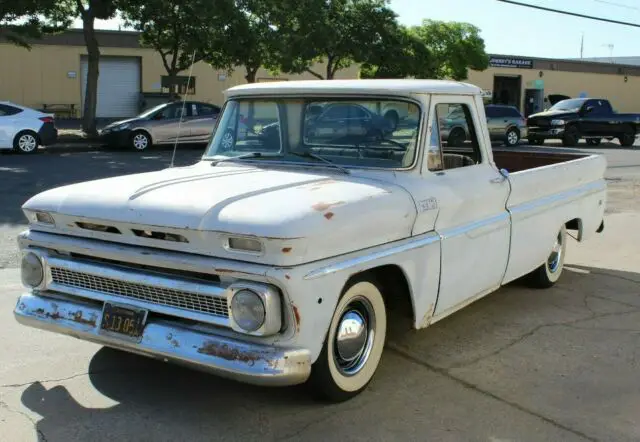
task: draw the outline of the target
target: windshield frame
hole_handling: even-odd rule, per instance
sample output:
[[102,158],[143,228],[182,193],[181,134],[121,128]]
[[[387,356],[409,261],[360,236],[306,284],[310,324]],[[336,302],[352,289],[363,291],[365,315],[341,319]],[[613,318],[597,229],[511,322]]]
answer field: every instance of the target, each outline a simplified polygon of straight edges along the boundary
[[[283,136],[283,124],[279,125],[282,152],[278,156],[258,158],[249,158],[234,160],[234,156],[218,155],[208,155],[224,114],[231,102],[258,101],[264,101],[277,102],[279,106],[284,102],[290,100],[305,100],[305,109],[309,102],[318,102],[327,101],[333,103],[344,101],[348,102],[369,101],[387,101],[410,104],[417,106],[417,122],[416,127],[417,135],[415,139],[416,146],[411,165],[404,167],[382,167],[335,163],[341,167],[347,169],[385,171],[410,171],[416,168],[424,153],[423,141],[424,137],[424,105],[418,98],[407,95],[385,94],[330,93],[302,94],[273,93],[275,94],[252,94],[232,96],[226,99],[217,118],[209,141],[201,158],[202,161],[215,161],[223,157],[229,158],[233,161],[244,162],[253,164],[278,165],[289,165],[299,167],[321,167],[326,168],[328,164],[312,161],[283,161],[282,159],[290,149],[288,136]],[[301,118],[301,130],[304,126],[305,119]],[[289,122],[285,120],[287,127]]]
[[[587,99],[579,98],[571,98],[569,99],[565,99],[560,101],[556,103],[551,107],[550,106],[549,111],[566,111],[568,112],[576,110],[577,111],[581,109],[588,100]],[[557,106],[564,102],[569,102],[571,101],[580,102],[580,105],[576,107],[566,108],[556,108],[556,105]]]

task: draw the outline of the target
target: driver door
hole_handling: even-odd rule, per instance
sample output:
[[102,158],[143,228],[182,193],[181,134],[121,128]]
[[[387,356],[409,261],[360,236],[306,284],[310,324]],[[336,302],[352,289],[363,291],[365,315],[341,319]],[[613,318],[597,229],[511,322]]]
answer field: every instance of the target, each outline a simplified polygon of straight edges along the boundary
[[174,143],[181,140],[188,141],[190,134],[190,128],[185,120],[189,115],[189,107],[181,103],[174,103],[166,107],[154,115],[152,119],[152,134],[154,143],[161,144]]

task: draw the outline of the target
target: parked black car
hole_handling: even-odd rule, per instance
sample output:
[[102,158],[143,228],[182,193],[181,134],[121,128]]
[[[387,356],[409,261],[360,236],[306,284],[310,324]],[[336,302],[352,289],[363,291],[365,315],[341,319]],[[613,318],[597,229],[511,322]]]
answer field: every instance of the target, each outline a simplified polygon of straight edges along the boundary
[[532,144],[542,145],[546,139],[561,139],[565,147],[576,146],[581,138],[585,138],[589,145],[599,145],[602,139],[612,139],[617,138],[622,146],[632,146],[640,129],[640,114],[624,114],[615,112],[608,100],[597,98],[573,98],[559,101],[548,110],[536,114],[530,115],[527,121],[528,131],[528,141]]

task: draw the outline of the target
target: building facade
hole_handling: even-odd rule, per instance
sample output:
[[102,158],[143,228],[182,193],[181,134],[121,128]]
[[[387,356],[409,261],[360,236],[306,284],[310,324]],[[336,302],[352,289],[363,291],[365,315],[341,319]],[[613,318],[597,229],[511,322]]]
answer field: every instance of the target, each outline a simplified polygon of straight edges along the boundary
[[[64,33],[48,36],[42,40],[34,41],[30,50],[5,43],[0,46],[0,100],[7,100],[38,109],[48,109],[53,112],[78,117],[82,116],[87,70],[86,48],[81,30],[70,30]],[[137,115],[142,109],[168,99],[168,88],[163,88],[167,74],[160,55],[154,50],[140,46],[138,32],[106,31],[97,31],[101,54],[98,93],[97,116],[103,118],[118,118]],[[236,85],[246,83],[244,70],[241,66],[230,73],[216,70],[203,61],[193,65],[191,82],[183,86],[182,91],[188,93],[188,98],[220,105],[223,101],[223,90]],[[273,76],[262,68],[257,75],[257,81],[308,79],[316,78],[311,74]],[[353,67],[337,72],[336,78],[358,78],[358,67]],[[314,71],[324,74],[325,66],[319,64],[313,67]],[[185,81],[188,71],[179,74]]]
[[[468,82],[481,87],[485,93],[485,102],[510,104],[516,106],[526,115],[542,110],[561,98],[585,96],[607,98],[618,112],[640,112],[640,66],[632,64],[609,63],[581,60],[565,60],[510,56],[494,54],[490,56],[490,67],[484,71],[469,71]],[[81,30],[71,30],[33,42],[31,50],[0,42],[0,100],[8,100],[31,107],[48,110],[59,115],[82,117],[87,69],[86,48]],[[119,118],[131,116],[168,98],[167,74],[160,56],[154,49],[140,47],[138,32],[126,31],[97,31],[101,54],[98,94],[97,116],[103,118]],[[229,73],[216,70],[206,63],[200,62],[193,65],[191,81],[187,84],[188,71],[180,73],[180,93],[187,93],[188,98],[220,105],[223,100],[223,90],[246,82],[242,66]],[[264,70],[259,70],[256,81],[315,79],[312,74],[274,76]],[[359,78],[359,67],[354,65],[337,73],[336,78]],[[322,74],[325,70],[325,66],[318,64],[313,69]]]
[[567,60],[491,55],[489,68],[484,71],[469,71],[468,82],[481,87],[486,93],[485,101],[500,104],[507,104],[517,106],[525,116],[551,106],[557,100],[564,97],[595,97],[608,99],[617,112],[640,112],[640,66],[579,60]]

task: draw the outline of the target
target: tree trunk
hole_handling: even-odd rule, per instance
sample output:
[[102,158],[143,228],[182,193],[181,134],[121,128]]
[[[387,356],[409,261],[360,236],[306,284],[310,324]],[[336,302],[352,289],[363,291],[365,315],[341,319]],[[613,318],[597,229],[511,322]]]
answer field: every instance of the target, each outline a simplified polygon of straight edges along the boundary
[[245,78],[248,84],[249,83],[254,83],[256,82],[256,78],[257,72],[259,68],[247,67],[246,68],[246,73]]
[[326,74],[326,79],[329,80],[333,79],[334,73],[334,57],[330,56],[329,55],[327,59]]
[[170,101],[177,99],[178,97],[176,81],[177,75],[177,71],[168,71],[167,74],[168,74],[169,88],[169,97]]
[[94,17],[91,8],[82,12],[83,29],[83,33],[88,55],[88,67],[85,94],[83,124],[82,124],[84,132],[89,135],[94,135],[97,133],[96,126],[96,114],[98,85],[100,52],[98,42],[95,35],[94,24]]

